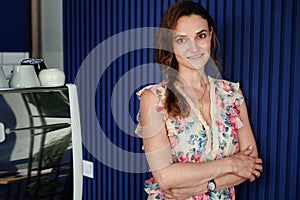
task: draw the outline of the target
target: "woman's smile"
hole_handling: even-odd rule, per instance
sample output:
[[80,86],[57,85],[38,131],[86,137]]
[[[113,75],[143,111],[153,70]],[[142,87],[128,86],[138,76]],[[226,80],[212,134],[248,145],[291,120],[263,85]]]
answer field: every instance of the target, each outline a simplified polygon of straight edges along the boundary
[[205,54],[203,53],[199,54],[186,57],[188,60],[195,60],[200,58]]

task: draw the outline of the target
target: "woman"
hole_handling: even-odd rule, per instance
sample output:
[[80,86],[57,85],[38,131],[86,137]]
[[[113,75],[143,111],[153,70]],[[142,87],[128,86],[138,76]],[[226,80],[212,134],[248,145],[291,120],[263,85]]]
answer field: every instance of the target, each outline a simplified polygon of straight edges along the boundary
[[156,60],[164,67],[167,79],[156,85],[148,86],[137,93],[140,99],[140,123],[136,131],[143,139],[144,149],[153,177],[145,182],[148,199],[235,199],[234,187],[248,179],[252,182],[259,177],[262,171],[262,161],[258,156],[257,147],[249,121],[246,106],[238,83],[233,83],[225,80],[213,78],[209,74],[213,62],[218,64],[217,54],[218,42],[215,32],[213,19],[205,9],[195,2],[183,1],[174,4],[167,10],[162,20],[158,37],[155,53]]

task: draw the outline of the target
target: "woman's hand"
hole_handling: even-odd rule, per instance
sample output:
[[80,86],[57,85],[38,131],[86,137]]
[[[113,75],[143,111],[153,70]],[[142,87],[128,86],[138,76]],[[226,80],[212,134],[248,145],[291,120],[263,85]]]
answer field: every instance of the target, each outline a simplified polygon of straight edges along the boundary
[[246,178],[250,180],[250,182],[252,182],[257,178],[259,178],[263,169],[262,163],[262,159],[257,157],[254,157],[250,156],[253,150],[251,146],[250,145],[247,149],[236,154],[231,156],[230,159],[232,160],[233,164],[233,173],[241,177]]
[[194,195],[197,190],[196,188],[182,188],[178,189],[171,189],[164,191],[163,190],[164,195],[164,199],[167,200],[184,200],[189,199]]
[[191,198],[192,196],[186,193],[173,193],[170,191],[164,191],[164,199],[167,200],[185,200]]

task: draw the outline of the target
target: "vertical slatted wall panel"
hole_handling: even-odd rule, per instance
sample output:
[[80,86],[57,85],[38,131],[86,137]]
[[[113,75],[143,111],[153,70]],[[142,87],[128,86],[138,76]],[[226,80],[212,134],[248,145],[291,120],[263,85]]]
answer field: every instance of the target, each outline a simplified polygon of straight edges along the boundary
[[[299,174],[300,164],[299,154],[300,148],[299,128],[300,108],[300,91],[299,87],[300,67],[300,2],[296,0],[268,0],[264,1],[256,0],[243,1],[201,0],[200,3],[210,11],[217,23],[217,30],[222,48],[220,54],[223,61],[224,71],[224,78],[240,82],[248,107],[249,115],[261,155],[264,161],[265,170],[260,179],[254,183],[245,183],[238,187],[238,199],[296,199],[300,190]],[[114,0],[110,1],[102,0],[64,0],[64,50],[65,70],[68,82],[74,82],[81,64],[89,52],[100,43],[112,36],[124,31],[141,27],[158,26],[162,15],[166,8],[176,1],[147,0]],[[83,116],[92,109],[96,110],[99,123],[110,140],[119,147],[132,152],[139,152],[141,145],[140,140],[125,133],[114,122],[110,109],[111,95],[115,85],[121,77],[131,69],[142,64],[154,62],[149,50],[138,50],[121,56],[110,65],[101,78],[95,97],[89,97],[89,87],[83,88],[78,84],[81,106],[81,112]],[[84,158],[94,162],[95,170],[95,179],[84,178],[84,194],[83,199],[145,199],[146,195],[143,191],[143,182],[147,175],[121,172],[110,168],[97,161],[84,147]],[[129,107],[130,115],[134,118],[138,108],[138,103],[134,97],[127,96],[126,90],[134,88],[136,80],[130,80],[122,85],[124,93],[119,93],[120,99],[113,106],[120,108],[124,99],[131,99]],[[106,144],[98,140],[97,135],[83,133],[82,137],[87,145],[91,146],[98,153],[107,151],[106,158],[118,160],[113,155],[115,151],[106,149]],[[153,73],[150,68],[147,73],[141,73],[138,81],[148,80],[160,80],[160,73]],[[98,68],[91,68],[91,73],[82,75],[88,83],[99,79],[96,76]],[[108,51],[103,53],[102,57],[110,57],[120,46],[116,45]],[[96,131],[95,124],[83,119],[83,125],[89,127],[92,133]],[[88,102],[88,98],[96,98],[97,105],[93,108]],[[105,61],[96,59],[91,61],[95,65],[106,65]],[[126,125],[126,116],[119,116],[119,121]],[[124,41],[124,45],[132,45],[129,41]],[[131,132],[134,127],[128,127]]]

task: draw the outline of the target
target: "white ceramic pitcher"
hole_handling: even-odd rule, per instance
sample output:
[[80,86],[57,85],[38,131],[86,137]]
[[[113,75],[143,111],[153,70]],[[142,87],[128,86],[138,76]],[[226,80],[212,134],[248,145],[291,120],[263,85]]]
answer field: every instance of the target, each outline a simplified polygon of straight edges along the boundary
[[0,66],[0,88],[8,88],[9,87],[8,82],[6,79],[2,66]]
[[11,78],[9,84],[11,88],[22,88],[37,87],[41,86],[39,80],[37,76],[33,65],[15,65],[13,69],[12,77]]

